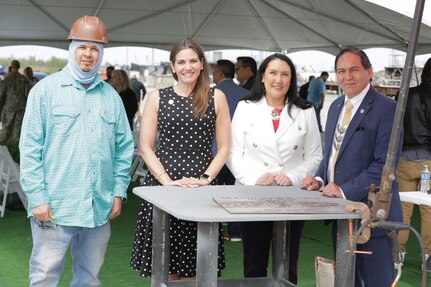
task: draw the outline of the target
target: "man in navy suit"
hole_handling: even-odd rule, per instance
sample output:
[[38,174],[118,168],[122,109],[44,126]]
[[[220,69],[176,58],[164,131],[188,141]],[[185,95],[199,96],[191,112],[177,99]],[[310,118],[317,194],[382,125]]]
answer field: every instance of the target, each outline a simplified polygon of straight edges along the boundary
[[250,95],[249,90],[237,85],[233,80],[235,73],[235,65],[231,61],[222,59],[217,61],[216,65],[214,67],[213,76],[213,80],[216,85],[215,88],[219,89],[224,92],[228,103],[230,116],[232,120],[237,105],[240,100]]
[[246,56],[242,56],[237,58],[237,62],[235,66],[236,78],[242,87],[248,90],[251,90],[255,82],[256,75],[257,71],[257,64],[255,60],[251,57]]
[[[237,105],[240,100],[250,95],[250,91],[234,83],[233,79],[235,75],[235,65],[231,61],[222,59],[217,61],[213,71],[213,80],[216,84],[215,88],[220,89],[225,94],[229,109],[231,119],[232,119]],[[217,176],[218,185],[234,185],[235,181],[235,178],[225,164]],[[228,232],[227,239],[233,242],[237,242],[241,240],[238,224],[233,222],[228,224]],[[216,154],[215,144],[213,144],[213,153]]]
[[[367,56],[363,51],[353,47],[349,47],[342,50],[335,59],[335,64],[337,80],[345,95],[335,100],[329,108],[325,132],[325,144],[327,150],[321,163],[314,177],[307,177],[301,184],[301,188],[309,190],[319,190],[323,185],[322,196],[344,198],[349,200],[367,202],[368,186],[373,183],[380,186],[382,170],[385,164],[396,107],[396,102],[377,92],[370,84],[372,77],[372,69],[371,64]],[[391,254],[391,244],[386,230],[372,229],[371,238],[367,243],[358,245],[357,250],[372,251],[372,255],[357,254],[356,275],[355,286],[374,286],[379,287],[390,286],[394,278],[393,264]],[[402,222],[402,210],[396,183],[394,180],[392,188],[393,195],[388,220]],[[348,106],[352,107],[349,113],[349,124],[344,120]],[[396,162],[398,162],[400,152],[399,148]]]

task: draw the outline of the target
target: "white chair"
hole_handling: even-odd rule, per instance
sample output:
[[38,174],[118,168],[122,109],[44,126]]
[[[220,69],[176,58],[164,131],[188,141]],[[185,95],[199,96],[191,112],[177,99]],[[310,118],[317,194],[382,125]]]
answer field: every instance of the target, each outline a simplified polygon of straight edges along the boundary
[[3,163],[3,167],[0,171],[3,175],[4,173],[9,174],[7,193],[11,194],[15,192],[17,193],[26,210],[28,205],[28,201],[26,196],[23,190],[19,180],[19,166],[14,161],[11,156],[7,147],[5,146],[0,146],[0,159]]
[[134,129],[132,133],[133,133],[134,145],[135,146],[133,155],[132,159],[132,163],[129,174],[131,176],[131,180],[132,182],[136,181],[140,176],[141,178],[141,183],[143,182],[142,181],[145,177],[148,171],[142,158],[140,155],[139,150],[139,138],[140,120],[140,116],[136,115],[134,118]]
[[136,161],[136,167],[134,171],[132,176],[131,181],[135,181],[139,178],[137,177],[142,177],[141,184],[144,177],[145,178],[146,175],[148,171],[143,160],[139,154],[138,154],[135,159],[134,164]]
[[6,208],[7,197],[9,192],[9,186],[11,175],[11,170],[10,166],[5,167],[5,161],[4,159],[0,159],[0,190],[3,194],[3,198],[2,202],[0,206],[0,217],[4,217],[4,215]]

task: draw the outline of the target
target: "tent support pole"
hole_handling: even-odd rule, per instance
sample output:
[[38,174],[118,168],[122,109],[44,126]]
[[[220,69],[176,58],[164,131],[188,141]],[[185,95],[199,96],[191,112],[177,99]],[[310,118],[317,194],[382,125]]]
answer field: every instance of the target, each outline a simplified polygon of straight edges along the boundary
[[[408,48],[403,73],[398,101],[391,133],[390,141],[385,165],[383,168],[379,193],[382,192],[382,194],[376,198],[388,199],[389,204],[386,206],[385,215],[389,213],[392,188],[392,182],[396,179],[395,174],[395,161],[400,142],[401,130],[403,126],[403,121],[412,73],[420,28],[425,2],[425,0],[417,0],[416,3],[412,26],[408,44]],[[378,214],[380,210],[376,208],[372,208],[372,217],[379,218]],[[422,272],[422,286],[426,286],[426,272]],[[375,202],[372,207],[376,207]],[[383,207],[385,204],[383,201]]]
[[425,0],[417,0],[416,5],[412,28],[411,30],[407,53],[406,57],[398,100],[394,122],[392,128],[392,130],[386,163],[386,165],[394,166],[396,155],[398,148],[400,135],[403,124],[403,120],[409,88],[414,62],[417,44],[424,7]]

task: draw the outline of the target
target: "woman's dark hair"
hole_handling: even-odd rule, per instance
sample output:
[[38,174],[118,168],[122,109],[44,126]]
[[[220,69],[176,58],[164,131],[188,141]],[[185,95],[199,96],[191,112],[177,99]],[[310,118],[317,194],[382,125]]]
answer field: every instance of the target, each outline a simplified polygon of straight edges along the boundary
[[428,85],[431,81],[431,58],[429,58],[425,64],[422,73],[421,78],[421,82],[424,83],[428,83]]
[[283,54],[276,53],[267,57],[261,64],[258,70],[256,75],[256,79],[253,87],[251,91],[251,95],[244,99],[247,101],[258,102],[264,97],[266,93],[264,85],[262,81],[263,76],[266,70],[268,65],[272,60],[279,59],[287,63],[290,67],[291,71],[291,75],[290,86],[285,96],[285,101],[287,104],[287,110],[290,117],[291,108],[294,104],[301,108],[306,108],[304,105],[305,103],[301,101],[298,101],[299,97],[297,95],[297,79],[296,70],[294,65],[290,58]]

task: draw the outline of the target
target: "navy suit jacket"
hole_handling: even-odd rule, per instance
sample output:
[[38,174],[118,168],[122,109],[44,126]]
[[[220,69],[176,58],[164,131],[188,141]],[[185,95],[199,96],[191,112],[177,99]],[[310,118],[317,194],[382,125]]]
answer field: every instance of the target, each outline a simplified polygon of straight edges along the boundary
[[246,89],[251,91],[251,89],[252,89],[256,79],[256,76],[253,76],[247,80],[242,87]]
[[[344,137],[335,166],[334,173],[334,183],[340,186],[348,200],[357,201],[361,201],[367,204],[368,190],[369,185],[373,183],[379,186],[383,169],[386,159],[396,107],[396,102],[379,93],[371,86],[368,92],[362,102],[351,121]],[[339,115],[343,107],[345,95],[336,99],[329,108],[325,132],[325,143],[326,151],[323,159],[315,175],[320,177],[324,180],[324,184],[328,184],[328,179],[327,172],[334,135]],[[402,211],[396,181],[393,181],[392,191],[393,195],[388,220],[402,222]],[[382,235],[384,231],[373,229],[372,236]],[[402,141],[400,143],[396,158],[396,165],[401,153]]]
[[220,90],[225,94],[227,102],[229,107],[230,115],[230,116],[232,120],[237,105],[240,100],[250,95],[250,91],[234,83],[235,82],[231,79],[227,78],[219,82],[215,87],[216,88]]
[[[236,84],[233,80],[229,78],[225,78],[214,87],[221,90],[225,95],[228,105],[230,114],[231,121],[232,120],[235,110],[239,101],[244,98],[250,95],[250,91]],[[216,144],[216,139],[214,136],[212,147],[213,154],[215,155],[217,151]]]

